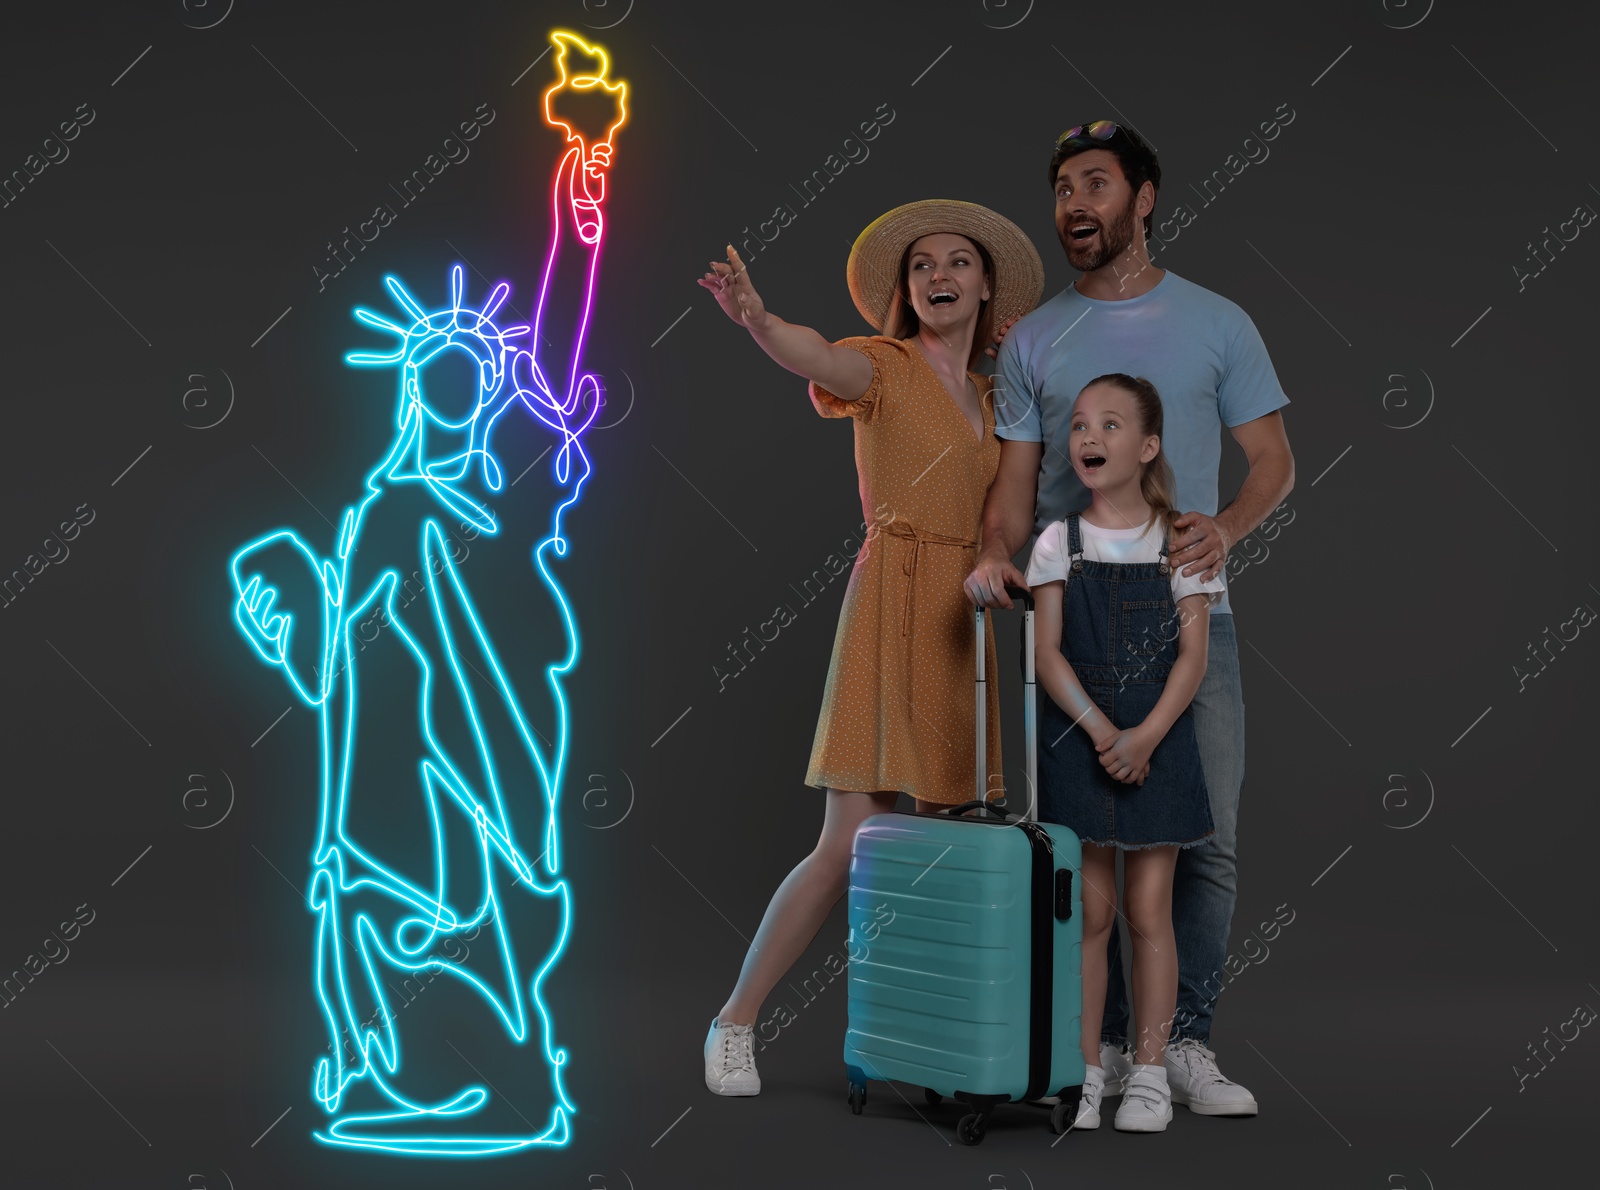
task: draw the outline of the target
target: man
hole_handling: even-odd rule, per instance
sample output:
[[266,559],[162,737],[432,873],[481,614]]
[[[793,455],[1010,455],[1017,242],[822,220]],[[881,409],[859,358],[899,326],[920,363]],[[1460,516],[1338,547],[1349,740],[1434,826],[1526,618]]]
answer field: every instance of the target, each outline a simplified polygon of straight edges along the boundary
[[[1012,327],[999,352],[995,392],[997,434],[1003,441],[999,471],[986,500],[979,561],[964,585],[975,604],[1011,607],[1005,585],[1026,586],[1012,560],[1045,527],[1090,503],[1066,453],[1071,409],[1085,383],[1105,373],[1122,372],[1150,379],[1162,396],[1166,433],[1162,446],[1174,471],[1178,509],[1171,561],[1186,574],[1209,578],[1223,569],[1229,548],[1256,528],[1293,487],[1294,466],[1280,409],[1287,403],[1259,334],[1239,306],[1151,264],[1146,243],[1161,176],[1157,157],[1138,134],[1108,120],[1075,127],[1059,139],[1049,166],[1058,238],[1080,279]],[[1249,1091],[1223,1077],[1208,1046],[1214,1001],[1220,989],[1236,893],[1237,814],[1243,774],[1243,708],[1234,620],[1226,594],[1210,614],[1208,670],[1191,706],[1217,833],[1203,844],[1180,851],[1172,890],[1180,992],[1165,1058],[1173,1101],[1205,1115],[1255,1115],[1258,1105]],[[1128,1010],[1117,931],[1112,930],[1101,1051],[1107,1095],[1119,1094],[1129,1071]],[[1218,474],[1223,424],[1247,454],[1249,473],[1233,502],[1218,512]]]

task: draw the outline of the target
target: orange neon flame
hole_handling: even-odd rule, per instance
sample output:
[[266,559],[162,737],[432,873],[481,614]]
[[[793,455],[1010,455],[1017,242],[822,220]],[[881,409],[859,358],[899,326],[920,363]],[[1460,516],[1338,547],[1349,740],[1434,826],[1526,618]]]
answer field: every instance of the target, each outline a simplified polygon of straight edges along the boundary
[[[565,130],[568,139],[584,143],[589,157],[599,157],[603,149],[608,164],[612,138],[627,120],[626,98],[628,85],[622,80],[612,81],[606,77],[610,66],[609,55],[602,47],[585,42],[579,35],[565,30],[553,30],[550,37],[556,48],[556,64],[560,79],[545,91],[543,99],[545,118],[551,126]],[[617,119],[606,129],[604,137],[590,146],[583,136],[564,120],[552,112],[551,100],[563,90],[589,91],[597,87],[612,94],[617,102]],[[575,50],[598,61],[598,66],[586,69],[581,73],[569,72],[567,57],[569,50]]]

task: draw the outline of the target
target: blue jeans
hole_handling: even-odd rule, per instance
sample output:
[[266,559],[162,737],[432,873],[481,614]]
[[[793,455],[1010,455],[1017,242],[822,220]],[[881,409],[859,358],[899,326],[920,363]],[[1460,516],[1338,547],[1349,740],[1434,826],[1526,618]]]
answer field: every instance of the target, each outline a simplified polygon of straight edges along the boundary
[[[1215,833],[1209,840],[1178,852],[1173,889],[1173,917],[1179,972],[1177,1005],[1170,1039],[1193,1038],[1208,1044],[1217,990],[1221,987],[1237,887],[1236,843],[1238,811],[1244,771],[1244,715],[1236,633],[1232,614],[1210,616],[1207,671],[1191,705],[1202,767],[1208,788]],[[1120,954],[1119,929],[1112,929],[1108,943],[1108,981],[1101,1039],[1118,1046],[1129,1038],[1129,1005]]]

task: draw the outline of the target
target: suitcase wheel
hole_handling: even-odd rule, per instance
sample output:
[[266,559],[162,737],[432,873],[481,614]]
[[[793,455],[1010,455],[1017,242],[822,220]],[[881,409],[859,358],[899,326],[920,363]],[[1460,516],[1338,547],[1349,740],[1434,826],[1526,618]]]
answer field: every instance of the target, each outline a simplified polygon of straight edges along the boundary
[[988,1121],[988,1112],[967,1114],[959,1121],[956,1131],[957,1137],[964,1145],[973,1146],[978,1145],[983,1139],[986,1133]]
[[924,1097],[927,1104],[931,1106],[938,1106],[942,1101],[942,1095],[934,1089],[925,1086],[924,1091]]
[[847,1102],[853,1115],[861,1115],[866,1099],[866,1089],[864,1085],[851,1082],[848,1089]]
[[1051,1109],[1050,1126],[1053,1133],[1059,1135],[1068,1131],[1074,1122],[1081,1099],[1081,1087],[1067,1089],[1062,1093],[1060,1102]]

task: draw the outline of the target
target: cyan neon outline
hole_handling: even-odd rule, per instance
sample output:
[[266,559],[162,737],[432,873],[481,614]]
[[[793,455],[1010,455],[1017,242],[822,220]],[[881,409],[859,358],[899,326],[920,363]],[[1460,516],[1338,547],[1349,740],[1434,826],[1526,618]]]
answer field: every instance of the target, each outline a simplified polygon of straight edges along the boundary
[[[574,616],[548,561],[567,553],[561,515],[578,500],[592,468],[579,440],[601,407],[599,384],[578,366],[588,327],[603,231],[602,208],[613,135],[626,119],[625,84],[608,80],[605,52],[564,31],[552,32],[560,78],[543,96],[546,121],[566,132],[567,147],[552,185],[553,232],[532,326],[501,328],[493,320],[510,291],[502,282],[477,310],[465,305],[462,269],[450,270],[450,307],[429,313],[394,276],[383,280],[404,314],[398,322],[359,308],[357,319],[400,340],[392,353],[351,352],[346,363],[360,367],[399,366],[400,388],[395,437],[385,458],[365,477],[366,496],[344,514],[332,558],[321,558],[294,530],[276,530],[244,545],[230,561],[237,624],[265,663],[282,667],[297,696],[320,714],[322,793],[308,902],[317,916],[315,987],[335,1055],[316,1062],[312,1093],[332,1116],[351,1082],[369,1083],[395,1110],[346,1114],[313,1135],[330,1145],[413,1155],[478,1156],[567,1143],[574,1108],[561,1083],[567,1051],[555,1048],[540,985],[564,949],[570,926],[569,886],[559,876],[558,797],[566,761],[568,711],[560,680],[576,663],[581,649]],[[436,674],[423,644],[407,629],[394,601],[402,578],[388,566],[351,598],[352,565],[369,509],[388,491],[416,483],[451,517],[495,537],[500,523],[469,488],[500,492],[505,476],[489,445],[496,420],[517,401],[561,437],[551,467],[565,494],[553,510],[549,533],[532,551],[533,563],[559,608],[568,653],[543,671],[558,718],[553,756],[541,752],[445,544],[444,530],[433,515],[422,520],[418,545],[427,575],[427,604],[451,683],[474,738],[483,787],[477,789],[436,738],[429,711]],[[443,1102],[423,1103],[396,1089],[402,1046],[377,962],[397,971],[448,975],[477,989],[517,1044],[528,1039],[526,1004],[493,878],[498,857],[534,895],[558,899],[560,936],[527,986],[557,1101],[545,1130],[515,1135],[436,1132],[429,1126],[472,1115],[489,1101],[489,1090],[471,1084]],[[430,891],[384,866],[343,831],[357,722],[355,627],[375,611],[419,666],[418,711],[423,755],[417,774],[433,826],[434,889]],[[518,846],[465,661],[499,698],[539,778],[547,822],[543,849],[534,861]],[[584,293],[564,386],[558,396],[532,352],[514,344],[521,335],[535,345],[565,233],[570,229],[585,248]],[[291,660],[297,616],[316,613],[277,610],[278,591],[257,568],[286,553],[310,570],[321,593],[319,659],[310,674]],[[485,899],[468,915],[449,906],[441,809],[454,806],[475,824]],[[477,404],[463,417],[452,419],[429,404],[421,373],[428,363],[450,349],[465,351],[478,367]],[[593,146],[552,112],[551,101],[562,89],[587,90],[599,86],[615,100],[618,118]],[[506,986],[499,990],[437,950],[491,929]],[[388,937],[365,911],[343,922],[340,898],[364,887],[382,893],[405,914]],[[378,1008],[362,1022],[353,996],[345,951],[358,959],[360,991]],[[599,60],[588,74],[568,74],[569,49]],[[486,662],[492,680],[463,656],[463,647]]]

